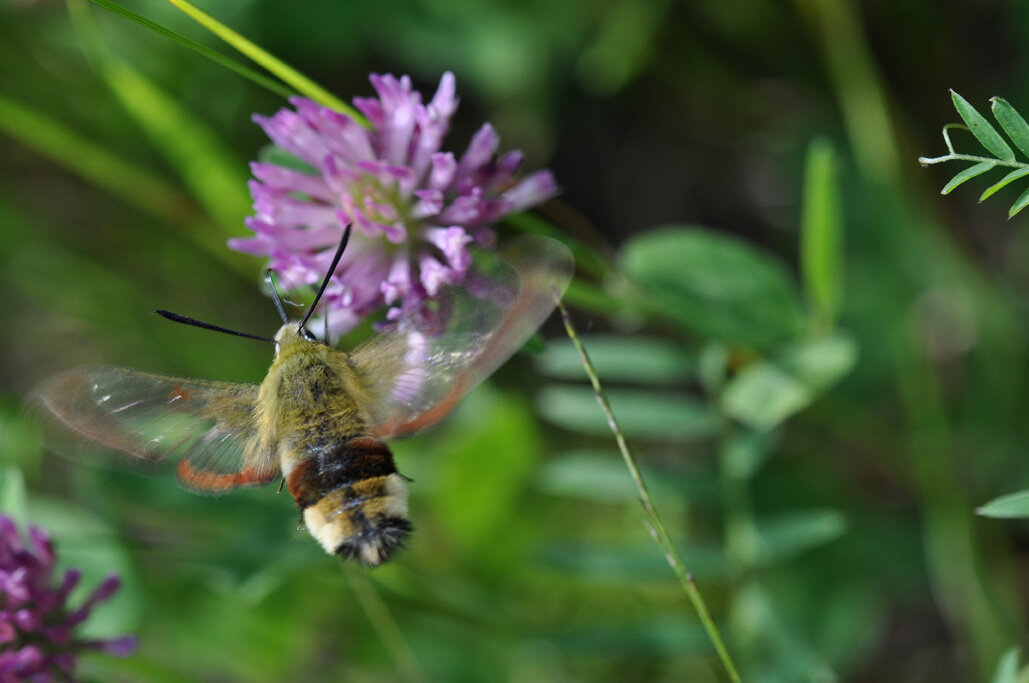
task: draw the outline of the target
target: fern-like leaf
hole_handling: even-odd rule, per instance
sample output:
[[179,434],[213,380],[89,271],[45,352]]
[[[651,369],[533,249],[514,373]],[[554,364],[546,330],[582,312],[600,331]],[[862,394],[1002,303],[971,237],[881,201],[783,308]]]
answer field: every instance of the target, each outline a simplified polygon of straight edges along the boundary
[[[940,193],[948,194],[960,185],[973,178],[999,168],[1011,169],[1005,176],[982,192],[979,201],[983,201],[1008,185],[1029,175],[1029,163],[1019,159],[1015,149],[1023,155],[1029,158],[1029,124],[1019,112],[1004,99],[997,97],[991,98],[991,112],[999,125],[1000,131],[970,103],[958,93],[951,91],[952,101],[964,124],[947,124],[942,131],[948,154],[933,158],[920,157],[919,161],[923,166],[950,161],[964,161],[973,164],[958,172],[944,187]],[[970,132],[986,153],[977,155],[957,152],[950,138],[950,130],[955,128],[966,130]],[[1010,218],[1029,205],[1029,189],[1025,189],[1008,211]]]

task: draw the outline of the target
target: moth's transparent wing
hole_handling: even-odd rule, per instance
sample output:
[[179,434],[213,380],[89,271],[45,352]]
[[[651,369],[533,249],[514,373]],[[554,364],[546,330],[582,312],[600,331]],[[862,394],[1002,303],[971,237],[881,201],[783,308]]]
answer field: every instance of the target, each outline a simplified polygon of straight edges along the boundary
[[369,395],[367,407],[375,433],[383,437],[408,435],[435,423],[451,412],[466,394],[518,350],[549,315],[572,277],[573,262],[569,249],[553,239],[529,235],[515,240],[495,258],[477,265],[461,288],[451,288],[440,300],[432,315],[402,321],[359,347],[349,356]]
[[251,384],[197,380],[110,367],[85,367],[52,377],[34,392],[34,402],[45,416],[53,418],[51,427],[105,451],[114,451],[147,461],[178,459],[177,475],[183,486],[199,493],[218,494],[242,486],[268,483],[277,477],[278,467],[272,454],[261,450],[257,433],[258,386]]

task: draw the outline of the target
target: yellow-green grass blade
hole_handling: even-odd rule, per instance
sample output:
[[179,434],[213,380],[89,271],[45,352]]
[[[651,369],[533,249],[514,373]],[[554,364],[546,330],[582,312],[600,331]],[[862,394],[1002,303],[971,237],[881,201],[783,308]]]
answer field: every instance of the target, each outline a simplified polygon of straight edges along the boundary
[[174,6],[242,53],[294,88],[303,95],[323,105],[345,114],[367,127],[369,123],[359,112],[284,62],[195,6],[185,0],[167,0]]

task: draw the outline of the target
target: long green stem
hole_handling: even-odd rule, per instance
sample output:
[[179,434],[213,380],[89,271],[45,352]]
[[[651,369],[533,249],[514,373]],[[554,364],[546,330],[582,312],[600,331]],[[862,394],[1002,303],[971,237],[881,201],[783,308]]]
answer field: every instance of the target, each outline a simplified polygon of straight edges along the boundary
[[628,443],[620,429],[595,370],[571,320],[570,315],[555,292],[555,299],[561,314],[566,331],[577,351],[595,392],[598,403],[607,420],[626,465],[639,492],[641,504],[647,517],[648,527],[652,536],[661,549],[691,601],[730,679],[736,683],[740,681],[739,675],[693,578],[692,573],[687,570],[659,515]]

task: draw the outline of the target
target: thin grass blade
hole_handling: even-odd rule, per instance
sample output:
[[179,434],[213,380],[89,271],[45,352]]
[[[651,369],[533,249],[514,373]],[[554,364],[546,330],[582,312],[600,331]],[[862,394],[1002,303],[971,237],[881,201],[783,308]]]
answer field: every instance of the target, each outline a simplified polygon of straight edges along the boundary
[[109,0],[88,0],[94,4],[107,10],[130,20],[159,35],[166,37],[224,67],[229,69],[254,83],[282,97],[288,97],[294,94],[288,87],[235,60],[174,31],[133,12],[128,9]]
[[303,95],[325,106],[347,115],[363,125],[368,126],[367,120],[353,108],[284,62],[185,0],[167,0],[174,6],[239,51],[294,88]]
[[663,552],[697,612],[704,628],[721,661],[730,680],[737,683],[741,680],[730,655],[691,574],[686,568],[678,551],[661,520],[635,458],[611,408],[609,401],[569,314],[555,288],[554,295],[555,303],[560,312],[566,331],[581,359],[584,369],[592,384],[597,401],[609,425],[625,463],[635,484],[647,519],[647,526],[653,538]]

